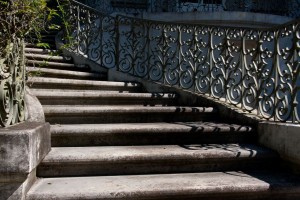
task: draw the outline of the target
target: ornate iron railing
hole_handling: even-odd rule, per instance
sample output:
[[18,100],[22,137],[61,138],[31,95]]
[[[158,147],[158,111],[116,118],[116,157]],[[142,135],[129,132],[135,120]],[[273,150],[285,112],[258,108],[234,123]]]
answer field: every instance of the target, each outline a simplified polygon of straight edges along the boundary
[[290,23],[269,29],[244,28],[172,23],[145,20],[121,16],[111,17],[74,1],[70,7],[70,20],[74,41],[73,50],[83,55],[106,68],[116,68],[120,71],[152,81],[158,82],[217,99],[241,109],[246,112],[252,113],[264,119],[278,121],[300,123],[300,57],[300,20],[296,20]]
[[24,99],[25,89],[25,69],[24,46],[24,41],[13,36],[13,41],[10,42],[5,49],[5,52],[0,52],[5,56],[0,57],[0,126],[8,126],[25,120],[25,103]]
[[291,17],[296,18],[300,18],[300,0],[290,0],[286,1],[278,0],[79,0],[83,3],[94,8],[103,13],[109,14],[114,12],[132,14],[140,14],[144,12],[154,12],[152,13],[161,12],[207,12],[230,11],[237,11],[248,12],[263,13],[272,14]]

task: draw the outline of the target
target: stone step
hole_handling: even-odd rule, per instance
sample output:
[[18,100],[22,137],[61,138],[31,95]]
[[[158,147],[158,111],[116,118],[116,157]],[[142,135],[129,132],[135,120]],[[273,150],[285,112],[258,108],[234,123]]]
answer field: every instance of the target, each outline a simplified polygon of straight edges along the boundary
[[40,177],[79,176],[110,175],[145,174],[157,173],[161,174],[165,173],[198,172],[236,170],[257,169],[271,165],[277,158],[277,154],[267,149],[253,145],[245,144],[197,144],[195,145],[177,145],[121,146],[89,147],[54,147],[38,167],[37,175]]
[[51,49],[34,48],[30,48],[26,47],[25,49],[25,53],[36,54],[43,54],[58,55],[59,53],[59,51]]
[[30,76],[49,77],[61,78],[66,79],[72,79],[91,80],[106,80],[107,78],[107,74],[105,73],[96,73],[86,72],[67,70],[55,69],[36,67],[26,67],[26,70],[29,72]]
[[[47,48],[38,46],[37,44],[30,42],[32,43],[27,43],[25,44],[26,48],[33,48],[48,49],[56,49],[56,45],[52,43],[53,44],[48,44]],[[45,43],[43,41],[40,42]]]
[[205,144],[212,143],[242,143],[251,142],[256,140],[256,136],[255,132],[251,127],[232,124],[227,124],[207,122],[187,122],[165,123],[133,123],[109,124],[74,124],[70,125],[66,124],[54,125],[51,126],[51,142],[52,146],[91,146],[124,145],[141,145],[176,144],[191,144],[197,142]]
[[192,173],[178,174],[134,175],[124,176],[110,176],[88,177],[52,178],[46,178],[38,179],[27,195],[27,200],[40,200],[49,199],[72,200],[79,199],[83,200],[100,199],[111,200],[115,199],[132,200],[144,200],[148,199],[163,200],[197,200],[201,199],[210,200],[219,200],[223,199],[230,200],[264,200],[268,199],[277,200],[293,200],[300,199],[300,177],[286,173],[263,171],[251,171],[247,172],[229,171],[223,172]]
[[73,70],[71,69],[76,69],[74,64],[70,63],[57,62],[42,60],[27,60],[27,64],[28,66],[39,67],[49,68],[62,69],[68,69]]
[[39,61],[53,62],[66,63],[72,63],[72,60],[66,59],[66,58],[62,56],[50,55],[39,54],[29,53],[25,53],[25,55],[28,60]]
[[38,98],[40,102],[44,105],[152,105],[150,106],[159,105],[175,105],[176,95],[173,93],[103,93],[103,91],[82,91],[80,92],[66,91],[59,93],[53,92],[48,90],[38,91],[39,92],[33,91],[33,92]]
[[213,119],[211,118],[217,119],[217,113],[215,108],[209,107],[191,107],[169,106],[135,106],[127,105],[99,106],[95,106],[89,105],[85,106],[73,105],[47,105],[43,106],[46,119],[46,121],[52,124],[86,124],[109,123],[136,123],[159,122],[189,121],[207,121]]
[[[35,88],[30,88],[30,91],[36,92],[37,93],[42,92],[46,90],[50,92],[52,92],[63,93],[67,91],[70,92],[77,92],[79,93],[83,91],[89,91],[93,92],[109,94],[118,93],[129,93],[132,91],[121,91],[121,92],[117,90],[91,90],[93,89],[87,90],[83,90],[79,88],[80,89],[51,89]],[[31,84],[29,84],[29,86],[34,86]],[[140,89],[142,88],[137,88]]]
[[99,81],[84,80],[70,79],[50,78],[42,77],[30,77],[28,81],[27,80],[27,84],[33,88],[54,89],[58,88],[61,89],[68,89],[79,90],[77,89],[86,90],[93,90],[118,91],[119,93],[126,92],[134,92],[141,91],[142,88],[140,84],[131,82],[121,82]]

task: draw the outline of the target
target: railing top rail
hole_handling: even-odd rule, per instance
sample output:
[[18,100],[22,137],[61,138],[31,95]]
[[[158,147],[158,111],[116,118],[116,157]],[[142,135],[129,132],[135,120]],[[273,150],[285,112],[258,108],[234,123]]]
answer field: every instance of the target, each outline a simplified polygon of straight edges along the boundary
[[103,16],[111,16],[109,14],[102,12],[100,12],[100,11],[93,8],[89,6],[79,2],[75,0],[71,0],[69,1],[80,6],[84,7],[84,8],[94,12],[95,13],[96,13]]

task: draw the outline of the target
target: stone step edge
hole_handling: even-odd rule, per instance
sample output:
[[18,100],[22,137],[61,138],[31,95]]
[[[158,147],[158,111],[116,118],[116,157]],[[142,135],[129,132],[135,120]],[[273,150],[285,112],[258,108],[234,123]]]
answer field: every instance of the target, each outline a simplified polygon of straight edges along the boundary
[[90,77],[91,78],[100,77],[104,77],[108,76],[104,73],[100,73],[84,72],[71,70],[67,70],[55,69],[47,68],[33,67],[29,67],[29,66],[25,69],[29,72],[33,72],[49,74],[57,75],[72,76],[86,77],[86,78]]
[[51,84],[60,85],[64,84],[69,85],[76,85],[84,87],[89,85],[92,86],[101,86],[106,87],[104,86],[111,87],[119,87],[132,88],[141,87],[141,84],[132,82],[124,82],[104,81],[87,80],[69,79],[53,78],[37,77],[31,77],[28,81],[29,83],[46,84]]
[[137,114],[141,113],[148,114],[164,114],[162,113],[169,114],[175,113],[178,114],[189,114],[193,115],[202,114],[213,114],[217,112],[216,108],[210,107],[191,107],[169,106],[123,106],[125,105],[119,106],[70,106],[64,105],[54,106],[44,105],[43,107],[45,115],[49,116],[56,115],[64,116],[81,114],[87,115],[108,114]]
[[30,190],[27,196],[27,200],[56,199],[66,200],[79,199],[171,199],[199,199],[200,197],[206,199],[210,198],[213,199],[229,197],[229,199],[233,197],[242,199],[246,196],[250,199],[288,199],[295,199],[300,198],[300,179],[294,175],[276,172],[262,171],[255,172],[251,171],[247,173],[236,171],[227,171],[223,172],[196,173],[174,174],[137,175],[121,176],[80,177],[60,178],[47,178],[39,179]]
[[84,133],[87,134],[106,134],[104,135],[115,133],[142,133],[140,132],[150,133],[154,132],[159,133],[175,133],[182,132],[187,133],[196,132],[200,132],[207,133],[205,132],[218,133],[226,133],[230,132],[243,133],[254,133],[253,127],[230,124],[223,124],[203,122],[181,122],[173,123],[162,122],[158,123],[116,123],[112,126],[111,124],[71,124],[73,125],[65,124],[52,125],[50,130],[52,135],[78,134]]
[[[191,145],[154,145],[132,146],[110,146],[88,147],[52,147],[51,151],[47,155],[42,162],[42,166],[47,165],[61,165],[63,169],[66,165],[81,164],[91,165],[97,163],[104,165],[105,164],[112,164],[121,163],[125,164],[132,163],[142,163],[147,164],[160,162],[164,164],[179,163],[183,165],[186,163],[195,162],[199,164],[208,164],[214,162],[222,163],[227,161],[234,162],[249,160],[265,160],[278,158],[278,155],[274,152],[268,149],[258,146],[250,144],[193,144]],[[121,165],[120,168],[124,168]]]
[[42,67],[55,67],[57,68],[62,67],[71,68],[75,68],[75,65],[71,63],[61,62],[48,61],[44,60],[46,61],[38,60],[28,60],[27,63],[27,65],[35,65],[39,67],[41,66]]
[[25,49],[25,53],[35,54],[40,55],[55,54],[57,54],[59,51],[58,50],[50,49],[32,48],[26,47]]
[[159,99],[164,100],[162,99],[168,100],[172,100],[177,98],[176,94],[172,93],[165,93],[161,94],[157,93],[107,93],[91,91],[71,92],[63,92],[59,93],[47,91],[39,91],[37,92],[33,91],[33,95],[34,94],[40,99],[45,99],[51,98],[51,100],[54,99],[67,99],[71,98],[75,100],[78,99],[99,98],[99,100],[115,98],[120,99],[147,99],[152,100]]
[[61,56],[52,55],[48,54],[49,55],[45,54],[37,54],[29,53],[25,53],[25,57],[26,56],[28,60],[32,60],[37,61],[35,60],[42,61],[40,60],[44,61],[45,60],[47,62],[52,62],[50,61],[57,62],[70,63],[71,61],[72,60],[67,60],[65,57]]

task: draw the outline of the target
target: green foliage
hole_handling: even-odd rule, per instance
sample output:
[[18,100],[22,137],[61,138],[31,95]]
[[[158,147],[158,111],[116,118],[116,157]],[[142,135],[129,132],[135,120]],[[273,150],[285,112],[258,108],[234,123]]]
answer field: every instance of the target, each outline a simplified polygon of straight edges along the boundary
[[69,15],[67,11],[70,5],[70,1],[68,0],[57,0],[57,6],[60,19],[61,22],[64,29],[64,34],[62,39],[63,39],[65,43],[61,48],[68,48],[74,45],[74,39],[71,34],[72,26],[69,20]]
[[4,50],[7,45],[15,38],[22,38],[26,37],[30,34],[35,34],[39,39],[40,33],[43,29],[47,28],[47,22],[51,21],[53,16],[57,15],[56,11],[47,7],[47,0],[0,0],[0,53],[0,57],[3,56]]

